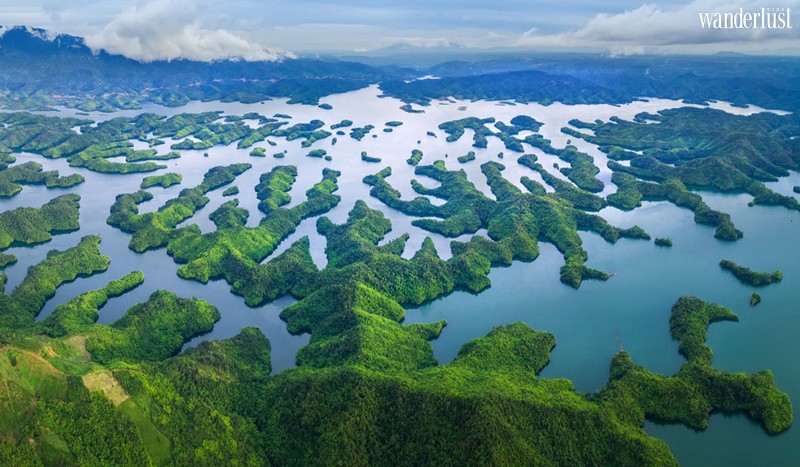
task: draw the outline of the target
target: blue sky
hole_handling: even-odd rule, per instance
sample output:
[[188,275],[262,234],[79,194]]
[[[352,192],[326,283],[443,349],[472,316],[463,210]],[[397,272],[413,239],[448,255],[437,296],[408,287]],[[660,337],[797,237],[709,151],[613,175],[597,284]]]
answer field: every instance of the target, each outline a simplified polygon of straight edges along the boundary
[[[254,60],[274,58],[294,52],[325,51],[365,51],[398,44],[405,44],[419,47],[512,48],[523,50],[587,50],[608,51],[614,54],[655,53],[711,53],[723,50],[757,53],[765,52],[800,53],[800,0],[757,1],[751,0],[707,0],[654,2],[566,0],[545,3],[526,0],[485,1],[473,0],[447,1],[425,0],[385,1],[343,0],[330,1],[182,0],[161,1],[83,0],[8,0],[0,3],[0,17],[6,26],[21,24],[85,36],[89,45],[143,60],[179,58],[208,59],[235,57]],[[798,12],[791,15],[797,27],[778,31],[711,31],[700,28],[698,12],[754,10],[762,7],[796,8]]]

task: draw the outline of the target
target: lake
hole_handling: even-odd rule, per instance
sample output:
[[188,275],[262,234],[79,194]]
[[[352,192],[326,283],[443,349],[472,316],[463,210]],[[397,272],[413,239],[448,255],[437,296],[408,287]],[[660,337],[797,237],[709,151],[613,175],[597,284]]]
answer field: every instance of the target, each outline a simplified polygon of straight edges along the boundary
[[[787,392],[797,407],[800,402],[800,368],[791,356],[800,355],[798,295],[800,288],[800,213],[782,208],[748,207],[749,196],[701,193],[707,205],[730,214],[745,238],[733,244],[713,239],[714,228],[694,224],[692,212],[667,203],[647,203],[630,213],[608,208],[599,213],[617,227],[639,225],[656,237],[672,237],[673,248],[658,248],[651,242],[623,239],[611,246],[596,234],[581,233],[591,266],[615,274],[606,282],[586,281],[578,291],[559,282],[559,269],[564,260],[552,245],[542,244],[539,259],[491,271],[492,287],[479,295],[457,292],[406,312],[405,324],[446,319],[449,323],[432,347],[440,364],[452,361],[461,345],[488,332],[495,326],[520,320],[556,336],[558,343],[540,377],[567,377],[583,392],[597,391],[606,383],[611,356],[622,348],[639,364],[663,374],[673,374],[684,361],[669,333],[668,320],[671,306],[681,295],[691,295],[732,308],[742,321],[712,324],[707,342],[714,351],[714,366],[722,370],[754,372],[768,367],[774,372],[778,389]],[[412,219],[371,198],[362,178],[390,165],[394,171],[389,181],[407,198],[415,195],[410,185],[414,169],[405,162],[415,147],[423,151],[422,165],[444,158],[449,169],[463,168],[477,188],[489,192],[479,164],[492,159],[506,164],[505,177],[518,186],[522,175],[541,181],[540,175],[516,163],[517,156],[492,137],[485,149],[473,148],[471,130],[455,143],[447,143],[439,123],[471,116],[507,122],[516,115],[529,115],[544,123],[540,132],[557,147],[563,147],[570,138],[559,131],[570,119],[607,120],[614,115],[628,120],[638,113],[683,106],[682,102],[656,99],[623,105],[500,105],[494,102],[435,102],[418,114],[402,112],[396,99],[380,98],[375,87],[324,98],[333,110],[304,105],[288,105],[284,99],[255,104],[196,102],[176,109],[149,105],[142,110],[90,115],[95,121],[147,111],[165,115],[220,110],[233,116],[256,111],[268,117],[281,112],[292,116],[290,124],[321,118],[327,127],[344,119],[354,120],[354,126],[376,126],[361,142],[340,135],[335,146],[329,138],[302,149],[299,141],[271,138],[278,146],[266,146],[267,158],[249,157],[250,149],[217,146],[205,151],[181,151],[182,158],[165,162],[168,168],[150,174],[108,175],[70,168],[65,160],[48,160],[32,154],[16,154],[19,162],[34,160],[63,174],[82,173],[87,182],[68,189],[47,189],[42,186],[26,186],[16,197],[0,200],[0,211],[22,206],[38,206],[60,194],[71,192],[81,194],[80,231],[56,236],[43,245],[10,248],[5,253],[18,255],[19,263],[6,268],[9,292],[21,282],[28,267],[43,260],[48,250],[73,247],[83,235],[101,235],[101,251],[112,259],[108,272],[61,286],[38,318],[45,318],[59,304],[137,269],[145,273],[144,285],[111,301],[100,311],[100,323],[110,323],[121,317],[129,306],[145,300],[154,290],[168,289],[182,296],[202,298],[220,309],[222,317],[212,332],[187,342],[187,348],[206,340],[235,336],[243,326],[259,326],[271,342],[274,373],[293,367],[296,350],[308,343],[309,335],[291,336],[278,314],[295,300],[288,296],[257,308],[248,308],[223,280],[202,284],[177,277],[177,266],[164,249],[137,254],[127,248],[130,236],[105,223],[116,194],[135,192],[144,176],[175,171],[183,174],[183,183],[166,189],[152,188],[154,199],[140,206],[140,212],[153,211],[184,189],[198,184],[209,167],[247,161],[255,166],[237,178],[240,206],[250,211],[248,226],[256,226],[261,218],[254,189],[260,175],[278,164],[298,165],[298,181],[290,192],[293,205],[305,200],[304,192],[319,180],[324,167],[340,170],[339,191],[343,201],[326,216],[341,224],[358,198],[385,213],[395,226],[385,242],[407,232],[411,235],[404,257],[411,257],[429,235],[443,258],[451,257],[450,239],[411,226]],[[679,425],[646,424],[647,432],[664,440],[682,464],[779,465],[800,458],[800,430],[794,428],[774,438],[744,415],[714,414],[706,431],[696,432]],[[783,270],[784,282],[758,290],[764,301],[753,309],[747,304],[752,290],[717,265],[724,257],[762,271]],[[310,236],[312,256],[319,267],[325,267],[325,239],[315,232],[316,217],[304,220],[271,256],[277,255],[302,236]],[[224,202],[221,189],[208,194],[210,202],[182,225],[197,224],[205,233],[215,228],[207,216]],[[604,195],[615,192],[605,158],[592,144],[572,139],[572,143],[595,158],[606,187]],[[569,165],[525,145],[553,175],[564,178],[552,165]],[[786,195],[800,182],[800,173],[769,186]],[[309,149],[324,148],[334,159],[329,162],[304,156]],[[743,109],[716,102],[713,107],[744,115],[763,109]],[[461,165],[455,159],[473,149],[478,160]],[[383,132],[384,123],[395,119],[405,123],[390,133]],[[381,164],[360,161],[360,151],[382,158]],[[271,153],[287,150],[286,159],[273,159]],[[72,109],[47,115],[75,115]],[[173,141],[157,148],[164,154]],[[434,181],[421,178],[423,185],[434,186]]]

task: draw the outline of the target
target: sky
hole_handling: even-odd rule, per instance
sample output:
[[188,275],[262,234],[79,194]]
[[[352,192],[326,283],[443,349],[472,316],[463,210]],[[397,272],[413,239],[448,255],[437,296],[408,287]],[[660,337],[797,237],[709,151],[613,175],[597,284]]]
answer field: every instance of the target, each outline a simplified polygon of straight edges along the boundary
[[[89,46],[143,61],[183,58],[197,60],[233,58],[248,60],[269,60],[316,52],[368,52],[386,47],[401,45],[430,49],[504,49],[546,51],[598,51],[616,55],[651,53],[714,53],[722,51],[800,55],[800,0],[711,0],[642,2],[615,0],[560,0],[556,2],[463,0],[456,1],[434,0],[375,1],[355,0],[310,1],[296,0],[168,0],[0,0],[0,19],[4,26],[26,25],[85,37]],[[757,11],[763,8],[791,9],[791,29],[703,29],[699,13]]]

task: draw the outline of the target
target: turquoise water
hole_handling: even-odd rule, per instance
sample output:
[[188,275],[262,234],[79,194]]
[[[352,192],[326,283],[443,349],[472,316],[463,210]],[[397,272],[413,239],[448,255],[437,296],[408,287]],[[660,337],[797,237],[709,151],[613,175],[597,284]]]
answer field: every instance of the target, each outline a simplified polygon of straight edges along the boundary
[[[658,248],[651,242],[623,239],[613,246],[591,232],[581,234],[589,257],[588,265],[615,274],[608,282],[586,281],[578,291],[559,282],[559,269],[564,260],[552,245],[542,244],[538,260],[491,271],[492,287],[479,295],[459,292],[406,312],[406,323],[448,320],[448,326],[432,345],[439,363],[449,363],[463,344],[490,331],[495,326],[520,320],[556,336],[558,343],[541,377],[569,377],[580,392],[594,392],[606,383],[611,357],[622,348],[629,352],[637,363],[662,374],[673,374],[684,361],[668,331],[670,307],[681,295],[692,295],[729,307],[741,317],[740,323],[715,323],[709,329],[708,342],[714,351],[714,365],[722,370],[754,372],[766,368],[773,370],[778,388],[788,393],[797,406],[800,402],[800,369],[793,357],[800,354],[798,299],[800,287],[800,213],[781,208],[747,207],[750,197],[702,193],[710,207],[730,213],[745,237],[734,244],[713,239],[713,228],[695,225],[692,212],[664,203],[648,203],[631,213],[608,208],[600,213],[617,227],[642,226],[653,236],[673,238],[673,248]],[[476,151],[478,160],[461,166],[454,159],[472,149],[471,131],[456,143],[447,143],[437,124],[454,118],[495,116],[504,121],[517,114],[528,114],[546,123],[541,131],[559,147],[568,139],[558,131],[571,117],[590,121],[612,115],[628,116],[676,105],[672,100],[622,106],[538,106],[499,107],[492,102],[466,103],[467,112],[458,111],[456,106],[427,108],[425,115],[400,112],[398,100],[377,98],[369,90],[328,97],[335,110],[322,113],[315,106],[286,106],[284,102],[270,101],[262,105],[194,103],[169,113],[192,112],[221,108],[236,115],[255,110],[267,115],[279,112],[294,115],[293,123],[321,117],[328,125],[349,117],[358,126],[375,123],[378,138],[366,137],[361,143],[342,136],[334,148],[327,139],[313,146],[324,148],[335,158],[331,163],[303,156],[310,150],[281,139],[267,153],[288,150],[287,159],[253,158],[235,146],[211,148],[208,159],[199,151],[186,151],[165,170],[183,173],[183,184],[166,189],[153,188],[154,200],[140,206],[142,212],[156,209],[183,189],[198,184],[209,167],[237,162],[252,162],[255,167],[238,178],[241,206],[250,210],[249,226],[256,226],[261,217],[253,189],[260,175],[278,164],[298,164],[300,177],[291,192],[293,205],[304,200],[304,191],[319,179],[323,166],[342,170],[339,186],[342,202],[327,215],[336,223],[344,222],[356,199],[362,199],[391,218],[394,228],[387,241],[407,231],[412,235],[404,256],[411,257],[427,235],[432,237],[441,256],[450,257],[449,239],[410,226],[411,219],[371,198],[361,179],[387,165],[393,167],[392,184],[406,197],[413,195],[409,182],[414,170],[404,162],[413,147],[422,148],[426,164],[448,153],[447,166],[451,169],[463,168],[479,189],[488,189],[478,166],[501,151],[511,156],[498,140],[490,138],[488,148]],[[0,210],[39,205],[64,192],[81,194],[80,231],[57,236],[41,246],[11,248],[5,252],[19,256],[19,263],[6,268],[9,278],[6,290],[12,290],[23,278],[28,267],[41,261],[49,250],[70,248],[85,234],[101,235],[101,251],[112,259],[108,272],[63,285],[39,316],[46,317],[59,304],[137,269],[146,272],[144,285],[111,301],[100,311],[100,323],[110,323],[122,316],[127,308],[146,299],[154,290],[167,289],[184,296],[201,298],[218,307],[222,317],[211,332],[185,344],[190,348],[203,340],[229,338],[246,325],[259,326],[271,342],[273,370],[277,372],[293,366],[297,349],[308,343],[309,335],[291,336],[278,314],[294,301],[289,296],[257,308],[249,308],[220,281],[203,284],[178,278],[177,266],[163,249],[138,255],[127,248],[130,236],[105,224],[115,194],[137,191],[144,174],[120,176],[99,174],[69,167],[65,160],[48,160],[32,155],[17,155],[20,162],[35,160],[64,174],[81,173],[87,182],[63,191],[28,185],[14,198],[0,199]],[[800,458],[800,431],[794,428],[777,437],[768,436],[760,426],[743,415],[714,414],[705,432],[696,432],[679,425],[646,424],[647,432],[666,441],[681,464],[781,465]],[[759,290],[764,302],[752,309],[747,305],[752,290],[717,265],[725,257],[758,270],[782,269],[785,281]],[[323,268],[325,240],[315,232],[315,219],[308,219],[278,247],[277,255],[302,235],[310,236],[312,257]],[[207,216],[226,200],[219,190],[209,194],[210,203],[184,224],[198,224],[205,233],[214,228]],[[507,157],[505,175],[516,185],[521,175],[539,177]],[[780,193],[791,194],[793,185],[800,185],[800,174],[770,185]],[[367,164],[358,160],[361,149],[384,159],[381,164]],[[389,134],[381,132],[382,122],[398,119],[406,123]],[[596,147],[580,142],[580,149],[597,156]],[[602,158],[600,177],[607,181],[608,171]],[[553,161],[542,156],[544,167],[549,170]],[[427,130],[437,131],[439,138],[426,137]]]
[[[628,213],[609,208],[602,213],[611,222],[622,227],[638,224],[655,236],[672,237],[673,248],[658,248],[652,242],[623,240],[612,246],[594,234],[582,234],[591,266],[615,274],[608,282],[586,282],[577,291],[558,282],[558,269],[564,261],[553,247],[544,248],[538,260],[491,272],[492,288],[478,296],[460,292],[407,312],[406,323],[447,319],[449,325],[433,345],[440,364],[452,360],[463,343],[488,332],[494,326],[521,320],[558,338],[551,362],[539,376],[571,378],[580,392],[596,392],[606,383],[611,356],[622,348],[629,352],[637,363],[662,374],[673,374],[684,361],[669,334],[668,320],[672,304],[682,295],[693,295],[728,307],[740,316],[740,322],[712,323],[707,340],[714,352],[713,366],[726,371],[755,372],[769,367],[774,373],[778,389],[788,393],[796,409],[800,400],[800,368],[795,357],[800,354],[797,332],[800,327],[800,252],[797,247],[800,236],[800,213],[772,207],[747,207],[750,197],[703,193],[704,200],[713,208],[728,212],[746,236],[736,243],[722,242],[713,238],[714,229],[694,224],[691,212],[665,203],[647,203],[640,209]],[[800,457],[800,431],[795,427],[778,436],[770,436],[746,415],[713,414],[707,430],[698,433],[681,425],[646,424],[647,432],[665,440],[682,465],[794,465]],[[784,282],[759,289],[764,301],[752,309],[748,303],[753,288],[743,285],[717,265],[725,257],[762,271],[783,270]]]

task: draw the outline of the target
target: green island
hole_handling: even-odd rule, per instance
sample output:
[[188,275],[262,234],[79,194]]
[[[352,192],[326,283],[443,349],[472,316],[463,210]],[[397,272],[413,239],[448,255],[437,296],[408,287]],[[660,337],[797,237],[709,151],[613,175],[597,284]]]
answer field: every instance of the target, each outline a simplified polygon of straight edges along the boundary
[[[478,235],[465,244],[453,242],[453,261],[462,259],[470,264],[510,264],[513,259],[532,261],[539,255],[537,240],[554,244],[565,258],[565,264],[561,269],[561,281],[577,288],[584,279],[608,280],[608,273],[584,266],[589,256],[581,246],[578,230],[589,230],[597,232],[608,242],[615,242],[621,237],[649,239],[649,235],[640,228],[619,229],[608,224],[603,218],[580,210],[568,199],[557,193],[553,195],[539,191],[523,193],[501,175],[504,165],[492,161],[481,165],[481,169],[496,200],[489,199],[469,181],[464,171],[447,171],[443,161],[437,161],[433,165],[416,167],[414,172],[440,182],[440,187],[428,189],[416,180],[412,181],[412,187],[420,196],[410,201],[401,200],[399,193],[385,180],[392,174],[389,167],[374,175],[365,177],[364,182],[372,186],[370,194],[388,206],[411,216],[426,217],[412,222],[415,226],[450,237],[455,237],[476,232],[482,228],[487,229],[491,243]],[[468,288],[476,292],[489,284],[486,278],[477,276],[477,270],[468,274],[473,277]],[[445,201],[442,205],[434,205],[425,196],[434,196]]]
[[11,333],[22,332],[36,326],[35,318],[60,285],[76,280],[79,276],[88,276],[105,271],[109,267],[110,258],[100,255],[99,249],[100,238],[95,236],[86,236],[74,247],[63,251],[51,250],[43,261],[29,269],[25,278],[10,294],[5,294],[4,288],[6,277],[5,273],[0,273],[0,332],[0,336],[4,337]]
[[595,176],[599,173],[599,169],[594,163],[594,158],[577,150],[575,146],[568,144],[564,149],[557,149],[551,146],[550,141],[537,134],[533,134],[526,137],[523,141],[535,147],[541,149],[544,153],[553,155],[570,164],[570,168],[564,167],[559,170],[564,175],[578,187],[586,191],[594,193],[600,193],[604,188],[604,184]]
[[372,163],[378,163],[382,161],[382,159],[378,157],[369,156],[367,152],[366,151],[362,151],[360,156],[362,161]]
[[[133,118],[119,117],[100,122],[93,126],[91,120],[51,117],[22,112],[0,114],[0,123],[7,126],[0,131],[0,147],[15,152],[29,152],[49,158],[66,158],[72,167],[82,167],[95,172],[124,174],[155,171],[166,167],[153,161],[162,161],[180,157],[176,150],[206,150],[214,146],[236,143],[238,148],[245,149],[264,141],[276,145],[266,138],[284,138],[288,141],[302,139],[301,146],[305,148],[332,135],[323,128],[326,123],[317,119],[288,126],[288,122],[253,114],[222,117],[220,112],[189,113],[179,114],[168,118],[150,113],[142,113]],[[59,178],[57,172],[42,172],[39,164],[32,162],[6,168],[7,162],[1,162],[0,167],[0,193],[15,194],[20,188],[17,183],[46,183],[50,186],[68,187],[81,182],[84,178],[77,174]],[[169,138],[180,141],[171,146],[172,152],[159,156],[155,150],[133,150],[132,139],[152,144],[163,138]],[[258,126],[252,129],[244,122],[245,118],[257,120]],[[356,130],[368,133],[373,127],[369,126]],[[263,148],[254,148],[254,155],[261,155]],[[74,131],[75,126],[81,128],[80,134]],[[5,161],[11,156],[3,155]]]
[[[766,186],[764,182],[773,182],[800,168],[800,156],[796,148],[798,143],[789,136],[796,123],[795,119],[764,112],[748,116],[735,115],[713,109],[685,107],[661,111],[657,114],[642,113],[629,122],[612,116],[609,122],[586,123],[574,120],[570,121],[571,128],[563,128],[562,132],[598,145],[609,157],[609,167],[613,172],[612,181],[619,186],[618,192],[608,197],[609,204],[624,209],[633,209],[643,200],[665,200],[694,211],[696,222],[716,226],[715,237],[725,240],[736,240],[742,237],[742,232],[735,228],[728,214],[710,209],[698,195],[688,190],[700,189],[731,193],[748,193],[753,197],[750,205],[774,205],[800,211],[800,203],[795,198],[777,193]],[[582,133],[580,129],[592,130],[592,134]],[[629,161],[629,165],[619,164],[619,160]]]
[[466,128],[473,131],[473,146],[477,148],[486,148],[487,144],[487,136],[494,136],[494,133],[485,125],[496,122],[494,118],[481,119],[474,117],[470,117],[459,120],[445,122],[437,126],[448,135],[446,139],[447,142],[453,142],[458,141],[465,132]]
[[327,151],[323,149],[315,149],[306,154],[307,157],[319,158],[323,158],[327,155]]
[[[468,128],[473,131],[473,147],[480,148],[486,148],[488,143],[487,137],[496,137],[502,141],[507,149],[519,153],[525,152],[522,143],[524,142],[552,150],[554,154],[558,155],[557,150],[551,148],[548,140],[544,139],[539,135],[531,135],[522,140],[517,137],[520,132],[525,131],[538,132],[542,124],[529,116],[519,115],[510,119],[510,124],[498,121],[493,117],[482,119],[475,117],[468,117],[463,119],[445,122],[439,125],[439,129],[444,130],[447,135],[447,142],[454,142],[460,139]],[[435,137],[436,135],[429,131],[427,135]],[[488,127],[491,123],[497,132]]]
[[141,183],[140,188],[145,189],[155,186],[159,186],[163,188],[167,188],[174,185],[180,184],[182,180],[182,174],[172,172],[161,175],[145,177]]
[[351,120],[345,119],[339,122],[340,123],[333,124],[330,126],[331,130],[336,130],[349,127],[353,125],[353,121]]
[[[66,194],[53,199],[38,208],[21,207],[11,210],[0,212],[0,252],[15,244],[30,245],[49,241],[53,234],[63,233],[79,229],[79,212],[80,196],[76,194]],[[5,265],[9,264],[7,259]]]
[[762,299],[761,295],[757,293],[752,293],[749,302],[749,306],[753,307],[761,303]]
[[234,196],[238,194],[239,194],[239,190],[238,186],[233,186],[224,190],[222,194],[225,197]]
[[476,159],[476,155],[474,151],[469,151],[466,155],[460,156],[457,159],[459,163],[465,163],[473,161]]
[[249,154],[250,156],[255,157],[266,157],[266,149],[262,147],[255,147]]
[[411,155],[407,160],[408,165],[416,166],[420,163],[423,156],[423,152],[422,151],[418,149],[413,149]]
[[59,176],[59,171],[43,171],[42,165],[36,162],[31,161],[20,164],[9,166],[8,164],[12,163],[16,160],[11,156],[6,156],[5,160],[0,162],[0,197],[11,197],[22,191],[22,184],[32,185],[43,184],[49,188],[66,188],[74,186],[84,182],[84,177],[79,174],[74,174],[67,176]]
[[291,208],[283,207],[291,201],[288,193],[297,178],[297,169],[292,166],[279,166],[262,175],[256,189],[260,209],[265,215],[257,227],[249,228],[244,225],[249,213],[233,204],[225,203],[215,215],[226,220],[216,223],[219,230],[203,235],[196,226],[171,231],[166,251],[182,266],[177,270],[180,277],[205,283],[209,280],[224,278],[232,287],[233,292],[244,296],[246,305],[255,306],[284,294],[301,286],[296,279],[314,265],[309,265],[308,240],[300,240],[279,256],[272,262],[261,264],[287,236],[293,233],[302,220],[327,212],[339,203],[339,195],[332,194],[339,188],[336,183],[339,172],[324,168],[322,180],[306,191],[307,200]]
[[373,125],[367,125],[363,127],[353,127],[349,133],[350,137],[360,142],[367,134],[369,134],[374,127]]
[[132,250],[139,252],[166,246],[170,238],[178,233],[175,226],[194,215],[197,209],[205,205],[210,201],[204,194],[233,182],[238,175],[251,168],[251,164],[233,164],[225,167],[214,167],[205,174],[203,182],[196,187],[182,190],[178,197],[168,201],[155,212],[139,214],[138,205],[151,199],[153,195],[149,192],[141,190],[135,193],[119,195],[112,206],[110,214],[107,220],[109,224],[133,235],[129,245]]
[[180,153],[176,151],[171,151],[166,154],[157,155],[157,151],[150,149],[152,150],[137,150],[132,152],[125,157],[126,162],[152,161],[154,160],[163,161],[181,158]]
[[664,238],[658,237],[654,239],[654,244],[657,246],[667,247],[671,247],[673,246],[673,242],[671,238]]
[[701,196],[691,192],[679,179],[668,179],[661,183],[655,183],[642,181],[627,173],[615,172],[612,176],[612,182],[618,185],[618,191],[607,197],[608,204],[623,210],[631,210],[641,205],[641,201],[669,201],[677,206],[689,209],[694,212],[694,219],[696,223],[710,225],[716,227],[714,236],[720,240],[733,241],[742,238],[743,233],[734,226],[729,214],[720,212],[712,209],[703,201]]
[[721,268],[731,272],[738,280],[745,284],[755,287],[761,287],[782,281],[783,277],[781,271],[777,269],[774,273],[769,273],[754,271],[749,268],[739,265],[732,261],[724,258],[719,264]]
[[[538,158],[533,154],[525,154],[517,159],[518,163],[535,171],[539,172],[544,182],[551,186],[559,196],[571,202],[576,208],[589,211],[598,211],[607,206],[606,200],[592,193],[575,186],[575,185],[553,175],[548,171],[538,162]],[[528,179],[528,184],[534,181]]]

